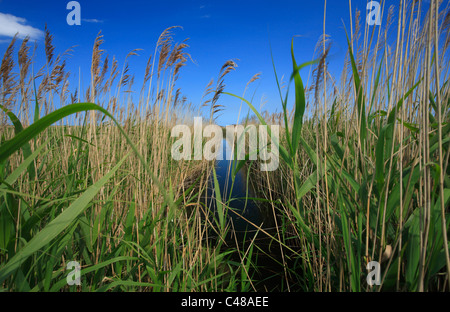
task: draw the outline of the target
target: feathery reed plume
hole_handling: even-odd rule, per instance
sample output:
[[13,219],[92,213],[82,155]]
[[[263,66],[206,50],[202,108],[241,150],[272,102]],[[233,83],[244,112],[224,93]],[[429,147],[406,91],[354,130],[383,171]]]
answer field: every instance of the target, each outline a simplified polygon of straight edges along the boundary
[[[245,94],[250,84],[259,79],[261,74],[260,72],[252,76],[252,77],[247,83],[244,90],[242,97],[245,97]],[[237,118],[237,122],[239,122],[240,115],[242,106],[240,106]],[[264,102],[261,99],[260,110],[261,112],[262,107]]]
[[164,89],[160,90],[157,96],[156,101],[157,102],[163,100],[164,96]]
[[41,101],[41,99],[44,98],[44,92],[47,88],[49,83],[49,76],[44,74],[40,84],[39,85],[37,93],[37,98],[40,103]]
[[150,75],[152,67],[151,60],[152,60],[152,56],[150,55],[148,59],[145,71],[144,80],[143,86],[144,85],[147,83],[151,76],[152,75]]
[[183,51],[189,46],[185,43],[188,39],[186,39],[180,44],[176,45],[172,52],[170,57],[169,58],[168,65],[169,67],[175,64],[175,67],[173,72],[174,80],[174,81],[177,80],[179,71],[181,67],[185,66],[188,58],[192,59],[189,53]]
[[134,49],[127,54],[126,59],[131,56],[138,56],[140,55],[135,52],[141,51],[144,49],[136,48],[138,49]]
[[133,83],[134,79],[128,74],[129,70],[129,68],[128,57],[133,56],[137,56],[139,55],[135,52],[142,50],[143,49],[133,49],[133,50],[129,52],[125,58],[125,61],[120,79],[119,80],[116,95],[118,98],[120,94],[121,87],[126,85],[131,82],[131,84]]
[[145,91],[145,87],[148,81],[150,80],[151,76],[152,62],[151,64],[152,59],[152,55],[150,55],[147,61],[146,67],[145,70],[144,77],[140,93],[140,97],[141,99],[139,102],[140,106],[143,102],[143,100]]
[[219,81],[223,79],[225,75],[226,75],[232,70],[236,70],[234,69],[238,66],[237,65],[233,60],[228,60],[221,68],[220,73],[221,71],[221,74],[219,78]]
[[261,72],[259,72],[253,76],[247,83],[246,86],[250,85],[251,83],[259,79],[260,79]]
[[78,99],[78,91],[76,88],[73,94],[72,92],[71,96],[70,94],[71,103],[76,103]]
[[[12,105],[16,88],[15,75],[11,72],[14,67],[14,61],[12,56],[14,49],[14,45],[17,38],[17,33],[11,41],[9,45],[4,54],[0,68],[0,72],[2,85],[1,89],[2,101],[2,105],[7,109],[12,109]],[[6,114],[3,114],[3,110],[2,113],[3,117],[2,124],[6,121]],[[8,94],[10,96],[7,98]]]
[[172,30],[176,28],[183,28],[180,26],[173,26],[166,28],[161,34],[158,39],[156,46],[158,47],[162,45],[167,42],[170,42],[172,39],[172,34],[173,36]]
[[49,88],[55,90],[57,93],[59,84],[63,81],[65,74],[66,59],[65,61],[64,59],[60,65],[59,63],[59,59],[55,64],[50,75],[50,83]]
[[91,94],[92,98],[90,100],[91,102],[95,102],[95,98],[96,96],[97,90],[101,82],[102,78],[100,74],[100,67],[101,57],[104,52],[104,50],[100,49],[101,44],[104,42],[103,37],[103,35],[101,35],[101,30],[97,35],[97,36],[94,43],[92,55],[91,70],[91,87],[92,91]]
[[[327,57],[331,46],[328,35],[325,36],[324,40],[322,34],[317,44],[316,49],[318,48],[320,57],[319,62],[317,66],[313,71],[313,76],[315,76],[315,81],[314,88],[315,92],[314,95],[316,103],[320,102],[319,101],[319,93],[324,77],[324,72],[326,76],[328,74],[326,62]],[[324,47],[322,46],[325,39],[325,50],[323,51]]]
[[4,96],[11,93],[11,86],[12,86],[14,82],[12,74],[12,70],[14,66],[14,61],[12,56],[14,48],[14,44],[15,44],[17,38],[17,34],[16,34],[11,41],[7,49],[6,50],[1,63],[0,71],[2,79],[2,85],[3,89],[2,90],[3,96]]
[[157,68],[157,78],[158,80],[156,94],[161,86],[159,84],[159,80],[163,66],[167,60],[171,45],[172,41],[172,30],[176,28],[183,28],[179,26],[172,26],[167,28],[163,31],[159,37],[156,45],[152,63],[150,68],[150,58],[147,66],[146,70],[150,71],[146,75],[150,80],[145,107],[146,110],[149,109],[150,98],[153,94],[152,85],[153,73],[155,66],[156,54],[158,53],[158,49],[161,48],[159,54]]
[[55,49],[52,42],[53,40],[53,35],[51,35],[47,27],[47,23],[45,26],[45,41],[44,39],[45,47],[45,51],[47,63],[48,66],[52,65],[54,53],[54,49]]
[[204,107],[208,106],[209,104],[212,100],[211,98],[204,100],[205,98],[214,92],[214,88],[212,86],[214,82],[214,79],[211,79],[205,88],[205,91],[204,91],[200,100],[200,105],[198,109],[198,115],[201,115],[201,109]]
[[[353,42],[358,42],[359,39],[361,34],[360,31],[360,26],[361,28],[360,21],[361,23],[360,18],[361,13],[360,10],[356,9],[355,16],[355,30],[353,38],[352,37]],[[355,50],[360,50],[356,48]]]
[[389,30],[392,25],[392,24],[394,20],[393,15],[394,17],[394,9],[395,9],[394,5],[391,5],[388,10],[388,14],[386,20],[385,30],[385,34],[384,38],[381,38],[386,41],[383,41],[382,44],[383,45],[386,43],[387,39],[387,35],[389,34]]
[[119,81],[119,86],[124,86],[129,82],[130,76],[128,73],[129,71],[129,64],[130,63],[126,62],[122,75],[121,79]]
[[444,41],[443,50],[445,52],[450,44],[450,10],[447,12],[441,27],[441,33],[446,32]]
[[216,86],[215,92],[211,102],[210,117],[210,122],[212,122],[217,118],[216,114],[223,110],[223,105],[216,104],[219,98],[225,87],[224,81],[224,77],[238,66],[237,65],[233,60],[229,60],[221,67],[218,82]]
[[169,56],[170,48],[172,44],[173,41],[172,36],[173,35],[172,30],[176,28],[183,28],[180,26],[173,26],[164,30],[163,32],[160,36],[157,42],[157,48],[161,47],[159,54],[157,73],[158,78],[160,77],[160,73],[168,60]]
[[92,87],[88,87],[86,91],[85,97],[86,101],[90,101],[91,99],[91,93],[90,88]]
[[181,89],[179,88],[178,88],[175,93],[175,96],[173,102],[173,107],[174,109],[178,106],[179,102],[178,104],[179,97],[181,93]]
[[31,63],[31,58],[29,58],[29,52],[30,48],[27,44],[29,40],[28,36],[23,39],[23,40],[20,48],[18,52],[18,62],[20,70],[20,82],[19,82],[22,98],[22,102],[26,102],[26,97],[25,80],[28,74],[29,67]]
[[4,85],[6,83],[5,82],[9,80],[11,71],[14,66],[14,62],[12,58],[12,54],[14,49],[14,45],[16,41],[17,37],[17,33],[12,39],[7,49],[6,50],[1,63],[0,72],[2,76],[2,81]]
[[159,54],[159,58],[157,72],[158,80],[161,72],[169,54],[170,47],[169,42],[164,42],[162,46]]
[[211,99],[208,99],[203,102],[202,102],[204,98],[208,96],[210,94],[214,92],[214,88],[212,86],[214,82],[214,79],[211,79],[205,88],[205,90],[201,97],[200,102],[201,107],[207,106],[211,101]]
[[113,58],[110,72],[110,76],[105,83],[103,90],[103,92],[105,92],[110,91],[115,79],[117,78],[118,72],[118,62],[115,58],[115,56],[113,56]]
[[60,94],[60,105],[65,105],[63,104],[67,102],[66,101],[70,92],[69,90],[69,86],[70,86],[68,78],[69,78],[70,74],[68,71],[67,73],[63,74],[61,78],[62,78],[62,84]]
[[134,83],[135,75],[133,75],[135,74],[131,75],[127,84],[128,86],[128,90],[124,91],[125,92],[130,93],[134,92],[132,91],[132,87]]

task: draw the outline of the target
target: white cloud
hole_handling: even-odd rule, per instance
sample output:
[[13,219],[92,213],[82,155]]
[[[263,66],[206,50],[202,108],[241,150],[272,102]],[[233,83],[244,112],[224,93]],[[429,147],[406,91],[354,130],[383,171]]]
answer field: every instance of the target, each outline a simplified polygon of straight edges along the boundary
[[18,38],[24,38],[28,36],[32,39],[37,39],[43,36],[44,32],[38,29],[25,24],[27,23],[26,19],[9,14],[1,13],[0,11],[0,36],[14,37],[14,35],[18,33]]
[[83,23],[84,22],[93,23],[103,23],[103,20],[93,19],[88,19],[82,18]]

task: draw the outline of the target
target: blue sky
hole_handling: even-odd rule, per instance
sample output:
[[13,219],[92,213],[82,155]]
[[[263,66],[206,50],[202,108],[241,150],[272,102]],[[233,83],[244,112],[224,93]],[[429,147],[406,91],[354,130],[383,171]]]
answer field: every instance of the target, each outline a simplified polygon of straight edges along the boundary
[[[19,30],[21,35],[27,34],[38,41],[38,55],[36,68],[42,66],[44,51],[43,31],[46,23],[53,37],[57,53],[63,53],[68,47],[76,46],[68,62],[68,69],[72,73],[70,78],[72,86],[78,85],[78,71],[81,70],[83,81],[89,82],[91,54],[96,35],[101,29],[105,41],[102,47],[110,57],[115,56],[119,61],[119,69],[123,64],[125,57],[132,49],[140,48],[139,56],[133,56],[130,60],[130,70],[135,76],[135,87],[138,94],[148,57],[153,54],[158,37],[165,28],[176,25],[184,27],[175,32],[176,43],[190,37],[188,51],[196,63],[189,62],[181,71],[177,85],[192,104],[198,104],[207,84],[212,78],[216,79],[223,64],[230,59],[237,59],[238,68],[225,78],[226,91],[241,95],[248,80],[256,73],[261,73],[260,79],[253,83],[247,94],[248,99],[254,94],[253,102],[258,108],[263,98],[265,103],[263,108],[271,111],[282,110],[271,61],[269,43],[270,39],[278,75],[289,77],[291,70],[290,44],[293,37],[297,62],[301,63],[312,60],[315,46],[323,30],[324,0],[270,1],[241,0],[237,1],[204,0],[140,1],[135,0],[121,1],[78,1],[81,6],[81,26],[69,26],[66,21],[68,1],[62,0],[42,1],[0,0],[0,17],[9,21],[0,23],[0,52],[2,56],[10,41],[14,30]],[[330,70],[337,79],[340,74],[347,49],[343,22],[349,29],[349,2],[345,0],[327,0],[326,31],[333,41],[329,59]],[[217,123],[223,125],[235,123],[240,104],[239,100],[223,95],[219,103],[226,107]],[[362,11],[362,22],[365,18],[367,0],[352,0],[352,13],[357,8]],[[309,72],[308,68],[301,73],[305,83]],[[393,0],[387,4],[397,4]]]

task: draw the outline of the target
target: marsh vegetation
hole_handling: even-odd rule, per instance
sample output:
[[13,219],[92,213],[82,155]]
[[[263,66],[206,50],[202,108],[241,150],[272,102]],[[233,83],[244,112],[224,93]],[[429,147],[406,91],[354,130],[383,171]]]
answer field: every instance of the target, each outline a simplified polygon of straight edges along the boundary
[[[39,69],[33,66],[33,54],[28,37],[21,42],[15,37],[7,48],[1,64],[0,229],[0,285],[6,291],[350,291],[448,291],[450,271],[449,243],[450,157],[449,76],[450,12],[446,2],[434,1],[425,9],[423,1],[400,1],[396,15],[393,8],[382,8],[383,27],[371,27],[361,22],[359,11],[347,27],[348,53],[338,82],[328,72],[330,39],[326,34],[326,18],[313,61],[298,64],[292,43],[292,74],[284,85],[277,75],[276,59],[272,59],[280,98],[279,113],[261,114],[249,100],[225,88],[225,77],[237,67],[235,61],[227,61],[220,69],[218,78],[206,86],[200,107],[190,105],[175,84],[189,58],[187,42],[173,42],[174,27],[165,30],[161,35],[143,73],[144,80],[136,103],[130,96],[134,81],[127,60],[139,54],[138,50],[131,51],[122,67],[102,51],[103,36],[99,33],[93,46],[90,85],[85,89],[79,85],[73,90],[66,67],[70,50],[56,56],[50,31],[46,29],[45,44],[46,63]],[[257,204],[266,221],[264,226],[256,225],[257,235],[238,239],[229,220],[230,207],[236,198],[222,195],[214,161],[197,160],[175,161],[171,156],[171,129],[177,124],[190,124],[190,118],[206,108],[205,124],[213,122],[223,108],[218,101],[219,97],[242,103],[253,115],[242,124],[280,125],[279,166],[275,171],[259,171],[258,161],[236,160],[231,171],[231,182],[239,171],[252,195],[245,198]],[[74,260],[81,264],[81,285],[71,286],[67,282],[67,263]],[[378,260],[381,270],[381,285],[368,286],[366,264]],[[299,74],[309,68],[312,84],[306,85]],[[216,211],[212,218],[205,218],[212,200]],[[205,201],[209,189],[213,189],[214,196]]]

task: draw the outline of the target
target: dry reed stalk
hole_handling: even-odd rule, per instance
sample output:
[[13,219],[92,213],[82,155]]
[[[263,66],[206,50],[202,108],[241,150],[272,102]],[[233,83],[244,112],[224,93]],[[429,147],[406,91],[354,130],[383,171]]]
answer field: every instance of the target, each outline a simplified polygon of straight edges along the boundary
[[[440,91],[440,72],[438,64],[439,64],[439,44],[438,23],[439,1],[434,0],[434,8],[435,6],[434,15],[434,40],[435,62],[435,74],[436,94],[438,129],[438,135],[439,147],[438,151],[439,155],[439,167],[444,168],[443,163],[443,145],[442,140],[443,136],[442,129],[443,125],[441,96]],[[445,213],[444,194],[444,172],[441,168],[439,172],[439,187],[440,201],[441,223],[442,229],[446,229],[447,226]],[[448,246],[448,240],[446,231],[442,230],[443,240],[443,247],[445,255],[447,279],[447,281],[450,281],[450,258]],[[450,10],[447,14],[446,18],[447,22]],[[433,10],[429,11],[433,14]],[[450,289],[450,286],[446,288]]]

